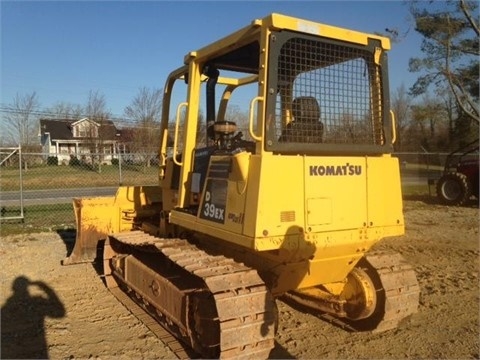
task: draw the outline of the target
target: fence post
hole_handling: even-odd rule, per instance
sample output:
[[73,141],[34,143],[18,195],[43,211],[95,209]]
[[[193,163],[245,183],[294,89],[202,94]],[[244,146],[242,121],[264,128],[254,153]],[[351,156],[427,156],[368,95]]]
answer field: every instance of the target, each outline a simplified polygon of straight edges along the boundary
[[22,223],[24,223],[24,208],[23,189],[23,183],[22,164],[22,152],[20,144],[18,149],[19,155],[19,168],[20,174],[19,172],[20,188],[20,213],[21,211],[20,215]]
[[119,155],[118,159],[119,161],[118,160],[119,176],[119,186],[122,186],[122,155],[119,151],[118,157]]
[[[0,220],[20,219],[22,223],[25,223],[24,215],[25,215],[24,209],[23,186],[23,166],[21,146],[19,144],[18,148],[0,148],[0,150],[7,150],[7,156],[0,161],[0,165],[4,163],[17,152],[18,156],[19,181],[19,191],[20,211],[20,215],[18,216],[5,217],[3,216],[6,211],[6,207],[2,206],[0,213]],[[4,151],[0,151],[2,153]]]

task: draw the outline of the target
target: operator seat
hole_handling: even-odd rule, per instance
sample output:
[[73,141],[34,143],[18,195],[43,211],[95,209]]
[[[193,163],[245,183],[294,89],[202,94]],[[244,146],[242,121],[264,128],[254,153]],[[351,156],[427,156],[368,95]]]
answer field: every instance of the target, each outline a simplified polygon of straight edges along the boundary
[[288,142],[309,143],[321,143],[323,135],[323,125],[320,121],[320,108],[317,100],[313,97],[304,96],[294,99],[292,106],[293,121],[288,124],[282,134],[280,141]]

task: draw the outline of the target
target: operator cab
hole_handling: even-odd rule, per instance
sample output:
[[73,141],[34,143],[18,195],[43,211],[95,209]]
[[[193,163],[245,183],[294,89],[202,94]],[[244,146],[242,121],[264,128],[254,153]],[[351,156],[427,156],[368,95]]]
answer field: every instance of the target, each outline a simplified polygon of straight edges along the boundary
[[[382,156],[393,152],[394,129],[389,107],[387,54],[390,45],[387,39],[373,35],[357,33],[327,26],[316,28],[310,23],[290,22],[290,18],[274,14],[268,18],[259,20],[231,35],[185,56],[185,66],[172,73],[167,83],[163,105],[162,128],[174,140],[173,161],[176,165],[172,188],[180,191],[180,208],[192,203],[188,200],[192,176],[200,177],[199,187],[193,187],[201,192],[211,155],[234,155],[241,152],[262,156],[268,154],[276,156]],[[186,102],[179,105],[174,123],[170,123],[169,110],[173,83],[182,78],[187,85]],[[162,163],[165,167],[168,152],[164,140],[161,151]],[[239,98],[245,101],[239,111],[233,111]]]
[[[391,145],[392,132],[389,119],[389,94],[385,85],[387,66],[385,53],[380,40],[369,38],[364,46],[287,30],[270,33],[268,48],[268,71],[259,66],[260,59],[265,56],[257,39],[236,48],[228,47],[216,57],[210,58],[203,68],[203,74],[206,78],[206,108],[209,139],[219,141],[220,148],[230,148],[243,136],[247,140],[260,142],[262,150],[280,154],[340,155],[379,154],[390,153],[393,149]],[[254,75],[258,86],[250,86],[252,100],[259,95],[262,99],[252,103],[256,118],[251,120],[254,131],[246,131],[238,123],[236,131],[231,120],[226,118],[225,110],[229,100],[226,96],[221,97],[221,105],[217,114],[215,103],[217,82],[223,73],[245,76]],[[211,126],[217,122],[217,132]]]

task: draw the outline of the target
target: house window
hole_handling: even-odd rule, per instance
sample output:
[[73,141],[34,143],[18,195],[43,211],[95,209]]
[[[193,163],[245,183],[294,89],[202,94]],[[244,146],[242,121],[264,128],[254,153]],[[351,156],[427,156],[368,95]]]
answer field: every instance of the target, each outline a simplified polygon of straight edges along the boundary
[[88,138],[97,138],[98,136],[98,127],[93,124],[86,121],[79,124],[75,127],[74,132],[75,137]]

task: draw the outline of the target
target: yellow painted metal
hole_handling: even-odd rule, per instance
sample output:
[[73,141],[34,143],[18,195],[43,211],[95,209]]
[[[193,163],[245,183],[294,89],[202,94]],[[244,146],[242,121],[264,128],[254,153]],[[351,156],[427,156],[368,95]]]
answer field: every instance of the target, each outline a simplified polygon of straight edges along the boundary
[[377,294],[374,284],[366,272],[360,268],[353,268],[343,283],[323,284],[320,286],[298,289],[292,293],[298,295],[303,299],[307,299],[310,304],[315,304],[315,308],[329,312],[334,313],[338,316],[347,318],[351,320],[358,320],[367,318],[373,314],[377,305]]
[[[324,288],[327,292],[336,296],[340,295],[343,291],[347,282],[347,279],[344,280],[340,282],[322,284],[322,288]],[[313,288],[311,288],[302,289],[303,292],[304,290],[307,294],[309,290]],[[318,287],[314,287],[313,289],[318,289]]]
[[[227,197],[224,223],[215,222],[179,211],[171,211],[170,221],[181,226],[254,251],[259,258],[259,268],[272,266],[271,273],[276,278],[273,293],[280,293],[290,290],[343,281],[361,258],[376,242],[385,237],[403,234],[404,230],[398,161],[390,156],[372,157],[341,157],[252,155],[245,152],[233,156],[230,174],[227,180]],[[212,161],[226,161],[228,157],[212,156]]]
[[274,13],[262,20],[263,25],[278,29],[288,29],[334,39],[365,45],[368,43],[368,39],[377,39],[381,41],[382,47],[384,49],[390,49],[390,40],[386,37],[365,33],[319,23]]
[[383,52],[383,49],[379,47],[375,47],[374,58],[374,60],[375,64],[380,65],[381,63],[381,56]]
[[140,219],[154,215],[160,210],[155,204],[159,204],[161,200],[160,186],[124,186],[119,187],[115,196],[107,197],[81,198],[73,198],[73,204],[76,221],[76,226],[77,232],[75,244],[71,254],[63,261],[64,265],[91,261],[95,260],[98,241],[106,239],[107,235],[113,232],[127,231],[131,230],[135,220],[140,222]]
[[398,158],[387,155],[380,157],[369,157],[367,160],[368,171],[367,194],[368,220],[368,226],[372,233],[366,234],[370,237],[377,237],[396,236],[404,234],[404,221],[402,204],[401,183],[399,168]]
[[174,85],[177,80],[183,79],[188,70],[188,66],[183,66],[177,69],[176,69],[170,73],[166,80],[164,88],[164,92],[162,102],[162,111],[161,134],[161,141],[159,149],[159,157],[160,161],[159,174],[159,182],[160,186],[163,186],[163,181],[165,174],[167,158],[168,158],[168,152],[167,150],[169,142],[168,129],[169,131],[168,123],[170,118],[169,113],[170,109],[172,92]]
[[352,320],[365,319],[372,315],[376,308],[377,302],[377,298],[376,289],[371,279],[365,271],[359,268],[354,268],[348,275],[346,284],[339,298],[346,301],[347,305],[346,306],[347,317]]
[[[273,115],[267,113],[267,104],[273,96],[282,96],[281,114],[285,125],[291,121],[292,88],[278,93],[268,88],[269,72],[269,46],[272,32],[283,29],[306,33],[367,46],[371,38],[379,41],[374,56],[377,65],[382,63],[383,53],[391,47],[388,38],[349,30],[277,14],[271,14],[216,42],[188,54],[184,59],[185,65],[172,72],[166,81],[162,112],[162,143],[160,149],[160,186],[150,190],[143,187],[121,187],[115,197],[74,200],[79,237],[73,254],[78,258],[93,250],[97,242],[109,233],[131,230],[134,223],[151,215],[165,215],[163,237],[184,231],[215,244],[218,251],[234,250],[244,255],[246,260],[266,276],[274,296],[294,289],[309,296],[325,300],[331,295],[359,304],[365,309],[353,317],[362,317],[370,313],[375,294],[361,272],[352,272],[356,264],[373,245],[384,237],[404,234],[404,228],[398,160],[389,155],[365,156],[331,156],[274,154],[265,150],[264,136],[274,122]],[[252,42],[259,45],[258,75],[250,75],[239,78],[219,77],[217,83],[225,86],[216,120],[223,120],[232,91],[244,85],[257,83],[258,89],[250,104],[249,132],[255,143],[254,153],[240,150],[224,155],[209,156],[210,165],[220,163],[228,167],[228,171],[216,178],[207,170],[204,189],[192,191],[195,152],[202,84],[207,78],[201,72],[208,62]],[[188,78],[187,100],[178,106],[174,136],[174,154],[182,153],[181,161],[168,155],[169,110],[174,82]],[[207,186],[220,186],[225,192],[224,208],[216,219],[203,216]],[[380,91],[383,80],[381,69],[375,69],[371,77],[371,107],[378,109],[385,105]],[[383,131],[376,131],[374,144],[385,143]],[[197,213],[192,213],[193,195],[200,197]],[[185,121],[181,125],[180,112],[185,107]],[[178,136],[180,124],[184,130],[182,139]],[[162,201],[161,208],[151,205]]]
[[[187,55],[184,62],[189,66],[188,106],[179,192],[164,189],[164,209],[168,210],[170,223],[216,240],[221,248],[222,243],[236,245],[251,252],[259,269],[267,269],[274,279],[273,293],[279,293],[293,289],[307,289],[320,284],[338,284],[330,286],[330,291],[338,293],[341,286],[358,261],[377,241],[387,236],[400,235],[404,232],[398,166],[390,156],[371,157],[325,156],[295,156],[275,155],[264,150],[263,133],[265,126],[265,107],[269,92],[267,88],[269,36],[273,30],[284,29],[365,45],[372,39],[379,39],[380,47],[375,52],[375,63],[380,64],[383,52],[390,48],[389,38],[367,34],[277,14],[271,14],[218,41]],[[249,131],[256,144],[255,154],[239,153],[231,157],[231,169],[227,179],[218,180],[227,188],[224,221],[213,221],[201,217],[202,207],[194,214],[174,209],[188,207],[189,175],[193,170],[192,157],[197,120],[200,83],[206,79],[199,69],[211,59],[219,57],[232,50],[232,43],[237,48],[253,42],[260,43],[259,74],[239,79],[220,77],[217,82],[226,85],[219,112],[219,120],[224,119],[225,110],[231,94],[238,86],[258,82],[258,92],[250,104]],[[380,93],[371,93],[374,108],[383,106]],[[291,120],[290,109],[286,107],[281,109],[287,122]],[[374,78],[375,87],[380,88],[382,79],[377,71]],[[209,162],[229,160],[219,156],[212,156]],[[383,143],[382,139],[376,139],[378,144]],[[283,96],[293,96],[287,91]]]
[[[225,119],[225,115],[228,103],[233,92],[236,89],[240,86],[250,84],[258,81],[258,77],[259,76],[255,75],[250,76],[238,79],[219,77],[217,83],[218,84],[227,85],[223,93],[220,103],[219,109],[217,115],[217,120],[220,121],[229,120]],[[202,79],[203,82],[203,76]]]
[[229,50],[229,45],[234,44],[239,45],[248,43],[253,38],[259,38],[259,33],[268,29],[274,30],[279,29],[292,30],[297,32],[301,32],[363,45],[367,44],[369,39],[375,39],[379,40],[383,49],[390,50],[390,39],[382,36],[360,32],[310,21],[288,16],[281,14],[273,13],[261,19],[254,20],[251,24],[215,42],[196,51],[188,53],[183,60],[187,64],[194,58],[199,61],[221,55]]
[[73,198],[73,205],[76,221],[76,240],[72,251],[67,258],[62,261],[62,265],[66,265],[84,262],[89,262],[94,260],[96,256],[97,246],[98,241],[105,238],[110,230],[112,221],[115,221],[115,216],[112,217],[115,197],[80,198]]
[[[234,78],[218,76],[217,84],[226,85],[231,85],[236,87],[244,85],[253,83],[258,81],[258,76],[256,75],[249,75],[251,76],[247,76],[240,78]],[[206,81],[207,77],[203,75],[201,81]]]
[[184,129],[182,160],[182,165],[180,173],[180,177],[177,202],[177,206],[181,207],[185,207],[189,206],[190,200],[188,193],[190,188],[191,182],[189,175],[192,169],[194,149],[196,144],[196,135],[199,109],[201,76],[201,64],[197,62],[197,59],[192,57],[192,59],[189,64],[189,70],[188,74],[189,78],[189,82],[187,98],[188,107],[187,108]]

